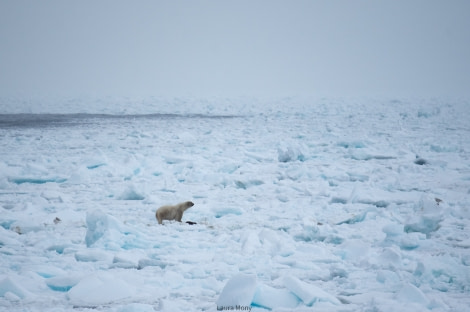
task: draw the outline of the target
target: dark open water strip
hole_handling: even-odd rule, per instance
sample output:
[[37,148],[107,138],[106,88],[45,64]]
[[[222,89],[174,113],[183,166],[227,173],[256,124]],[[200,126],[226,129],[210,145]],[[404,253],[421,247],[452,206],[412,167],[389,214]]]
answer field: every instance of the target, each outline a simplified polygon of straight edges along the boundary
[[77,125],[95,123],[105,120],[127,121],[128,122],[136,120],[153,120],[176,119],[227,119],[244,117],[237,115],[216,115],[194,114],[135,114],[123,115],[101,114],[86,114],[81,113],[77,114],[0,114],[0,129],[13,128],[32,128],[55,127],[60,127]]

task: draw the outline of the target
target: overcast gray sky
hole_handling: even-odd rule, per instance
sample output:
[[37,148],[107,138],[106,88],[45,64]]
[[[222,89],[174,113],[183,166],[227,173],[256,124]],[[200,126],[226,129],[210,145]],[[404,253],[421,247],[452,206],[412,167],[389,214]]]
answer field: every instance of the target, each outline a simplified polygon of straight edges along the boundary
[[320,1],[120,1],[50,1],[0,0],[0,95],[121,95],[232,96],[245,95],[266,96],[289,95],[348,96],[439,96],[443,95],[470,96],[470,0]]

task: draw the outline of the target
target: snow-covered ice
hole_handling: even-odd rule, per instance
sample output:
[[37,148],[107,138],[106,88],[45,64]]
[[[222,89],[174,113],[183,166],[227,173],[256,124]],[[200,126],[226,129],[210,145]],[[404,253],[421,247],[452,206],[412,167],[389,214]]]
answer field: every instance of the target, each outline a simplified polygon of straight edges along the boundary
[[[463,100],[354,100],[289,98],[270,100],[240,99],[82,99],[35,102],[9,98],[0,100],[0,311],[215,311],[219,310],[284,311],[393,311],[399,306],[401,311],[465,311],[470,305],[470,130],[470,103]],[[190,200],[196,204],[183,215],[183,223],[165,221],[163,226],[158,225],[154,213],[159,206]]]

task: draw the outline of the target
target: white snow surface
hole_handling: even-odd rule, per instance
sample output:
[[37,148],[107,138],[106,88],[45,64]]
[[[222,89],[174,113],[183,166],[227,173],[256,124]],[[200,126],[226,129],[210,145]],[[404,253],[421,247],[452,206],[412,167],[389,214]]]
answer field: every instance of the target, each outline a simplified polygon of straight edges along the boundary
[[[0,311],[206,311],[229,310],[250,311],[394,311],[465,311],[470,305],[470,104],[463,100],[376,100],[304,99],[288,98],[272,100],[241,99],[84,99],[40,101],[0,99]],[[182,223],[167,221],[158,226],[154,213],[159,206],[190,200],[196,204],[185,212]]]

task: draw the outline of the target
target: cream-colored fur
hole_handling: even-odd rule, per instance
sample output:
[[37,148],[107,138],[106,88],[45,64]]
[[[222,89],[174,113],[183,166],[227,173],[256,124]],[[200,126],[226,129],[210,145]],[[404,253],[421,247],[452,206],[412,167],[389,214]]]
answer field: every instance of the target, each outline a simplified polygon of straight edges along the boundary
[[182,217],[185,210],[186,210],[194,205],[194,203],[190,201],[185,201],[187,202],[180,203],[176,205],[168,205],[160,207],[156,212],[156,217],[158,221],[159,225],[160,223],[161,225],[163,220],[175,220],[179,222],[181,222]]

